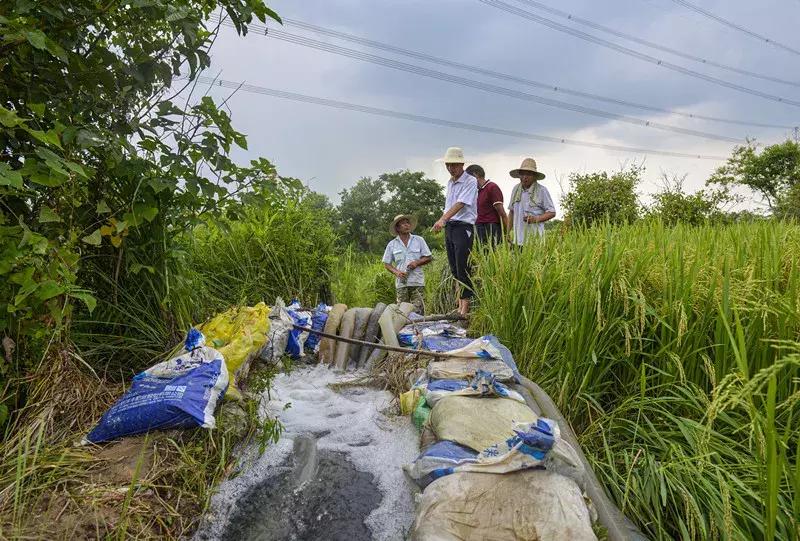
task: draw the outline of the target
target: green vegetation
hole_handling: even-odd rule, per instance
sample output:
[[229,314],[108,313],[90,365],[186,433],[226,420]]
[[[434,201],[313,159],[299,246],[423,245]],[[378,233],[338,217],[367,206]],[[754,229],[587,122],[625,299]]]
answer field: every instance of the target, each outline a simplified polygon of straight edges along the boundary
[[[429,229],[441,215],[445,200],[443,186],[435,180],[426,178],[422,172],[400,171],[381,175],[376,179],[366,177],[357,181],[353,187],[340,191],[341,202],[337,209],[338,232],[343,240],[361,251],[382,252],[390,237],[388,226],[394,216],[401,214],[412,214],[419,220],[419,231]],[[430,238],[428,242],[432,249],[443,246],[442,235]]]
[[548,390],[575,428],[597,471],[625,513],[656,539],[730,539],[797,538],[800,515],[800,463],[798,459],[797,403],[800,342],[800,226],[773,222],[736,225],[668,228],[658,222],[642,221],[630,226],[607,226],[573,230],[561,238],[551,236],[542,244],[529,244],[521,254],[503,249],[479,258],[477,284],[479,303],[473,324],[476,331],[495,333],[514,352],[521,371]]

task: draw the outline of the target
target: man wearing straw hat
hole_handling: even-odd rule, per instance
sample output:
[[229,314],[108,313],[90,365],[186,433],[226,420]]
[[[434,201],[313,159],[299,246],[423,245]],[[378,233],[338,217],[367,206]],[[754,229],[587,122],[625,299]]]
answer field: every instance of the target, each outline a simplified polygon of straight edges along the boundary
[[544,223],[556,216],[555,207],[549,192],[545,186],[541,185],[538,181],[545,178],[545,175],[537,170],[537,164],[533,158],[525,158],[519,168],[510,171],[511,177],[519,179],[520,183],[513,188],[509,204],[509,223],[513,233],[514,242],[520,246],[535,238],[539,238],[544,235]]
[[477,179],[464,171],[465,160],[463,150],[457,147],[447,148],[446,155],[438,162],[444,162],[451,177],[447,185],[445,210],[442,216],[433,226],[434,231],[445,229],[446,247],[450,269],[453,275],[462,285],[458,310],[463,317],[469,313],[470,300],[473,294],[469,263],[469,257],[473,242],[474,227],[477,217],[477,200],[478,194]]
[[410,215],[397,215],[390,224],[389,233],[396,236],[387,245],[382,260],[384,267],[396,277],[396,291],[397,303],[408,302],[414,305],[414,310],[419,314],[424,314],[424,274],[421,267],[432,261],[431,252],[425,240],[420,236],[411,234],[417,224],[416,218]]

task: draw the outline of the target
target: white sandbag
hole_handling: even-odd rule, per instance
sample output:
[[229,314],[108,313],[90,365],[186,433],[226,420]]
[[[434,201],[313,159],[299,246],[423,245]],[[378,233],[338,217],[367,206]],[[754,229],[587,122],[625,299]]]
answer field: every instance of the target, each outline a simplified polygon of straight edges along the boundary
[[[339,303],[334,305],[330,311],[324,327],[324,333],[332,335],[337,334],[342,317],[347,309],[347,305]],[[336,346],[336,342],[330,338],[321,338],[318,356],[319,363],[332,364],[334,361],[334,357]]]
[[[355,322],[355,318],[358,308],[349,308],[344,314],[341,321],[338,336],[345,338],[352,338]],[[350,352],[351,344],[341,341],[336,344],[334,359],[334,364],[337,370],[346,370]]]
[[538,541],[550,540],[593,541],[597,539],[592,529],[590,512],[579,488],[572,480],[556,473],[543,470],[525,470],[504,475],[467,472],[449,475],[433,481],[423,493],[410,539],[417,541]]
[[511,399],[503,398],[480,398],[456,395],[444,397],[433,407],[430,418],[430,423],[439,440],[450,440],[480,452],[493,445],[502,443],[515,436],[514,427],[519,423],[534,423],[539,417],[526,405]]
[[436,379],[453,379],[472,380],[479,371],[491,372],[495,377],[497,381],[504,382],[511,382],[514,378],[514,374],[512,369],[505,364],[502,360],[482,359],[468,359],[464,360],[454,359],[450,359],[442,361],[435,361],[428,364],[428,375],[431,380]]

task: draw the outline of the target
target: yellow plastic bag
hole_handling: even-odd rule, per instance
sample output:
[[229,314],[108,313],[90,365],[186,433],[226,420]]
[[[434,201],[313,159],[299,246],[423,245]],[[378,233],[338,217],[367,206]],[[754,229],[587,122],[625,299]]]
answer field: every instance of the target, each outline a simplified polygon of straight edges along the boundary
[[411,415],[415,408],[419,400],[421,393],[419,389],[415,388],[408,391],[400,395],[400,406],[402,415]]
[[206,344],[215,348],[223,355],[230,378],[230,386],[225,396],[237,400],[241,399],[241,394],[236,386],[235,379],[239,374],[240,369],[250,355],[254,354],[264,345],[269,327],[269,308],[262,302],[252,307],[235,307],[219,314],[204,324],[200,328],[206,338]]

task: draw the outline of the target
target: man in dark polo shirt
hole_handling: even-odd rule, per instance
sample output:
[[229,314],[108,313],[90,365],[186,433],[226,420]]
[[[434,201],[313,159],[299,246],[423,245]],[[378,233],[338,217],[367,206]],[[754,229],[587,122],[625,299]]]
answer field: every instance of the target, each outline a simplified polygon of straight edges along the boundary
[[507,215],[503,203],[503,193],[497,184],[485,178],[485,170],[479,165],[470,165],[465,171],[476,178],[478,187],[477,212],[476,229],[478,238],[481,243],[495,245],[502,242],[503,231],[507,226]]

